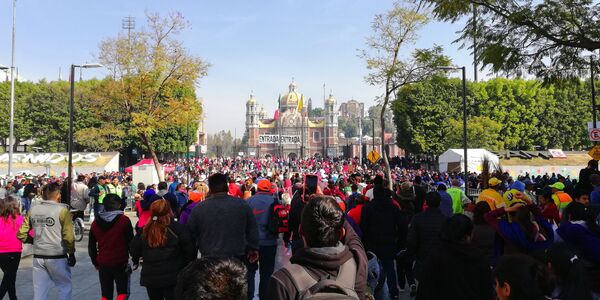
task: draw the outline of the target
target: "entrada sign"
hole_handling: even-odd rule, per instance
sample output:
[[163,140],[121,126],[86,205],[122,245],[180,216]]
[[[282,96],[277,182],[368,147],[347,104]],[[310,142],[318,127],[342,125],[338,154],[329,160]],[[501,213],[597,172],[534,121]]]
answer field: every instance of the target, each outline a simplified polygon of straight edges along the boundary
[[[13,153],[13,163],[19,163],[42,164],[40,165],[49,164],[56,164],[68,161],[68,153]],[[83,162],[84,163],[91,163],[97,161],[101,157],[101,153],[73,153],[73,163]],[[0,163],[7,163],[9,159],[9,153],[5,153],[0,155]]]
[[259,138],[259,144],[300,144],[301,140],[299,135],[280,135],[282,136],[276,135],[260,135]]

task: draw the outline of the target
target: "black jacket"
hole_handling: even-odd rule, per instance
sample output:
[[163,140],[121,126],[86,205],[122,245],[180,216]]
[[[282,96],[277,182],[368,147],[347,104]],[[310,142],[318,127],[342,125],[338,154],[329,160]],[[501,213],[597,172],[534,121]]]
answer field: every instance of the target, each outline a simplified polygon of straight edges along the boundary
[[415,207],[415,212],[418,213],[422,212],[422,208],[425,201],[426,191],[426,190],[422,185],[416,184],[413,187],[415,195],[415,203],[414,201]]
[[133,263],[138,264],[140,257],[143,257],[143,264],[139,283],[143,286],[157,288],[173,286],[176,284],[178,272],[186,266],[191,261],[197,257],[193,243],[189,235],[184,229],[184,225],[172,221],[169,226],[167,232],[167,241],[164,247],[150,248],[146,241],[142,240],[141,233],[135,236],[130,245],[130,251]]
[[427,211],[421,213],[414,216],[409,226],[407,240],[407,250],[408,254],[415,257],[417,261],[423,261],[427,256],[435,243],[439,242],[439,234],[444,222],[447,218],[442,214],[439,208],[428,208]]
[[291,240],[297,240],[301,239],[300,235],[299,235],[298,231],[300,224],[302,211],[305,205],[305,204],[302,200],[301,191],[295,194],[291,202],[290,211],[288,215],[288,226],[291,233]]
[[257,222],[252,210],[244,200],[231,196],[226,193],[216,193],[206,199],[194,207],[186,223],[186,228],[190,234],[202,256],[238,257],[245,256],[249,249],[259,250],[259,238]]
[[492,299],[493,294],[492,285],[491,271],[488,263],[481,252],[470,244],[464,244],[445,242],[433,245],[437,255],[430,255],[425,261],[422,266],[423,275],[419,280],[419,285],[417,295],[417,299],[421,300],[436,299],[454,299],[469,300]]
[[385,259],[393,259],[402,247],[406,239],[408,223],[406,214],[401,213],[400,209],[393,203],[391,198],[377,195],[371,202],[364,205],[362,210],[360,227],[363,234],[363,242],[367,251],[371,251],[376,254],[378,258]]

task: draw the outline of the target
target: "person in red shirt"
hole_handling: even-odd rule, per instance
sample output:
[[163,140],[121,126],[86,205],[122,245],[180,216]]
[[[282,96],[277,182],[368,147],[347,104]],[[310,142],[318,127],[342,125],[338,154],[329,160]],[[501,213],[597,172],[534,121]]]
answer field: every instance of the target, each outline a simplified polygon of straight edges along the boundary
[[239,186],[236,182],[234,178],[229,178],[229,190],[228,194],[235,197],[242,198],[243,195],[241,190]]
[[345,195],[339,190],[334,181],[330,179],[328,182],[328,186],[323,190],[323,194],[326,195],[335,197],[339,197],[341,200],[345,200]]
[[365,202],[364,196],[360,195],[356,198],[355,207],[354,207],[348,212],[348,216],[358,225],[360,225],[361,216],[363,207]]
[[559,224],[561,219],[560,216],[559,211],[557,207],[552,198],[552,192],[548,190],[549,191],[543,191],[538,197],[541,207],[542,212],[542,216],[550,223],[555,222],[555,224]]

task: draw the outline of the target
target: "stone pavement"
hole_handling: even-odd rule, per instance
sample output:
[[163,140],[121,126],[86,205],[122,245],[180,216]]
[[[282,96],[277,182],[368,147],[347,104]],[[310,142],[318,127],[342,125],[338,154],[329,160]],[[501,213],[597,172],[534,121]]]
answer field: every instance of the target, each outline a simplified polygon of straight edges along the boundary
[[[96,300],[100,298],[100,287],[97,271],[91,263],[87,250],[88,239],[87,234],[87,230],[90,224],[86,221],[86,235],[82,241],[76,243],[76,255],[77,263],[72,269],[72,284],[73,290],[72,295],[72,299],[81,300]],[[32,270],[32,256],[27,256],[22,258],[18,272],[16,285],[18,299],[33,299]],[[135,300],[148,299],[146,291],[139,283],[142,265],[139,269],[132,273],[130,286],[131,294],[130,299]],[[281,245],[278,248],[276,260],[276,270],[289,262],[289,254],[285,254],[285,250]],[[48,299],[57,299],[56,289],[52,286]],[[137,220],[134,213],[127,212],[126,214],[131,218],[134,225]],[[411,299],[407,291],[400,295],[400,299]],[[258,285],[259,275],[257,272],[256,277],[256,293],[258,293]],[[4,299],[9,299],[7,294]],[[255,299],[259,299],[256,295]]]

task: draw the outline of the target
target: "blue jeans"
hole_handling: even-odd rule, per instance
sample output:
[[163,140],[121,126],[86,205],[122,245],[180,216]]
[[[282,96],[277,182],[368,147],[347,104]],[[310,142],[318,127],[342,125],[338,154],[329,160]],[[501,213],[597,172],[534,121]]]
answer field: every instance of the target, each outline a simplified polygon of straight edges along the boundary
[[31,200],[27,197],[22,197],[21,201],[23,206],[23,208],[26,214],[28,212],[30,208]]
[[380,259],[379,262],[382,271],[378,283],[378,288],[382,288],[385,281],[389,290],[390,296],[393,297],[398,296],[399,292],[397,284],[397,276],[395,268],[395,261],[392,259]]
[[51,259],[37,258],[33,257],[33,278],[34,300],[44,300],[48,299],[48,292],[52,281],[58,290],[58,300],[70,300],[72,295],[71,270],[67,263],[67,258],[57,258]]
[[[260,276],[259,289],[259,299],[266,299],[267,288],[270,278],[274,271],[275,264],[275,260],[277,249],[277,244],[272,246],[259,246],[259,272]],[[252,274],[253,280],[248,284],[254,285],[254,274]]]

